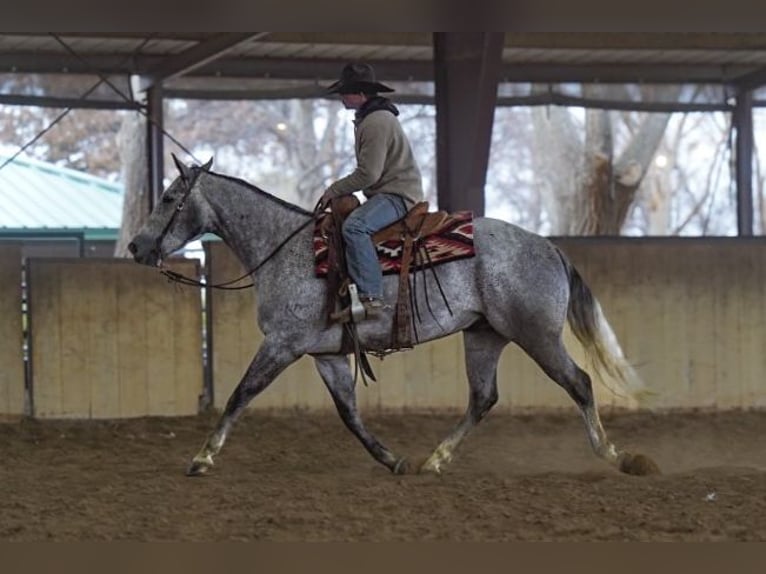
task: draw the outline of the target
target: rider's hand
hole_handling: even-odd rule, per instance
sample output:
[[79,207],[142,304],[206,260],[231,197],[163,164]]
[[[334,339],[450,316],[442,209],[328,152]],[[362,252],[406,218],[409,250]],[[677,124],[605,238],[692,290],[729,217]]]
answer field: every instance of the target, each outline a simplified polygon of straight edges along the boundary
[[323,194],[320,199],[319,204],[318,210],[323,211],[329,207],[330,203],[336,196],[328,188]]

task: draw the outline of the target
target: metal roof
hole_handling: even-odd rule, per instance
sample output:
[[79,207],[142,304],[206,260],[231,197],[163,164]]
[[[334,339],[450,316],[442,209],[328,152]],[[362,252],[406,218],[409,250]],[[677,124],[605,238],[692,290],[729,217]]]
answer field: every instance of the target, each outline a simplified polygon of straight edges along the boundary
[[[27,158],[17,158],[0,170],[0,231],[46,232],[57,231],[83,231],[86,236],[116,236],[119,229],[122,215],[123,187],[78,171]],[[8,158],[0,154],[0,166]]]
[[[434,81],[433,34],[420,32],[333,33],[311,32],[188,33],[127,33],[97,32],[89,33],[0,33],[0,74],[78,74],[123,83],[132,74],[151,84],[160,80],[173,97],[184,97],[185,82],[194,79],[207,82],[203,86],[196,82],[191,97],[198,97],[205,90],[209,98],[231,79],[248,80],[252,98],[269,95],[258,92],[252,81],[300,80],[306,89],[335,79],[341,66],[350,60],[364,59],[375,66],[379,76],[393,82]],[[766,84],[766,33],[529,33],[505,32],[501,81],[546,83],[569,82],[654,82],[732,84],[753,88]],[[0,103],[30,103],[34,105],[68,105],[74,103],[57,94],[16,94],[6,91],[0,94]],[[132,102],[101,85],[102,90],[85,100],[100,100],[92,105],[131,107]]]

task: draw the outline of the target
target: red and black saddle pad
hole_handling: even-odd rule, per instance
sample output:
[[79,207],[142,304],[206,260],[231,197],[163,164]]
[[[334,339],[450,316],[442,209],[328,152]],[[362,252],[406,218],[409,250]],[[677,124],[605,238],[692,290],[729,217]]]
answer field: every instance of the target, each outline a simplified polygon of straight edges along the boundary
[[[425,249],[429,257],[416,257],[416,263],[411,264],[411,270],[416,270],[420,268],[430,260],[431,264],[435,265],[461,259],[469,258],[475,256],[473,237],[473,213],[469,211],[459,211],[451,214],[442,226],[436,232],[420,239],[419,244],[421,250]],[[377,253],[384,274],[398,274],[401,267],[401,257],[403,244],[402,240],[391,240],[376,245]],[[326,277],[328,270],[328,249],[327,244],[321,233],[318,220],[315,226],[313,240],[315,259],[315,273],[317,277]]]

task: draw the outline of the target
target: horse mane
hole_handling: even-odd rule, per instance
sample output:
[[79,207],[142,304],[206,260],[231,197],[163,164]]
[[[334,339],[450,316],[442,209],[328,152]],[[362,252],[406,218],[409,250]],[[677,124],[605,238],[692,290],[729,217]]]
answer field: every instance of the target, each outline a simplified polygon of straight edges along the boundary
[[309,216],[313,216],[312,212],[302,208],[299,206],[289,202],[263,190],[243,179],[211,171],[207,171],[208,174],[239,184],[254,192],[264,196],[269,199],[292,211]]

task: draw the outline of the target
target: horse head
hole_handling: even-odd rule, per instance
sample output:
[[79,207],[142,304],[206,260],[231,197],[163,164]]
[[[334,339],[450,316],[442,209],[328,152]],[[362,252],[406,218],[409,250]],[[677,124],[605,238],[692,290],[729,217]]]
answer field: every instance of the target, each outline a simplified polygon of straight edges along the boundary
[[202,166],[188,166],[172,155],[174,161],[179,171],[178,177],[165,189],[146,222],[129,244],[128,248],[136,262],[151,266],[160,265],[164,257],[182,247],[204,232],[204,216],[198,206],[200,195],[198,181],[201,174],[208,171],[212,164],[212,158]]

